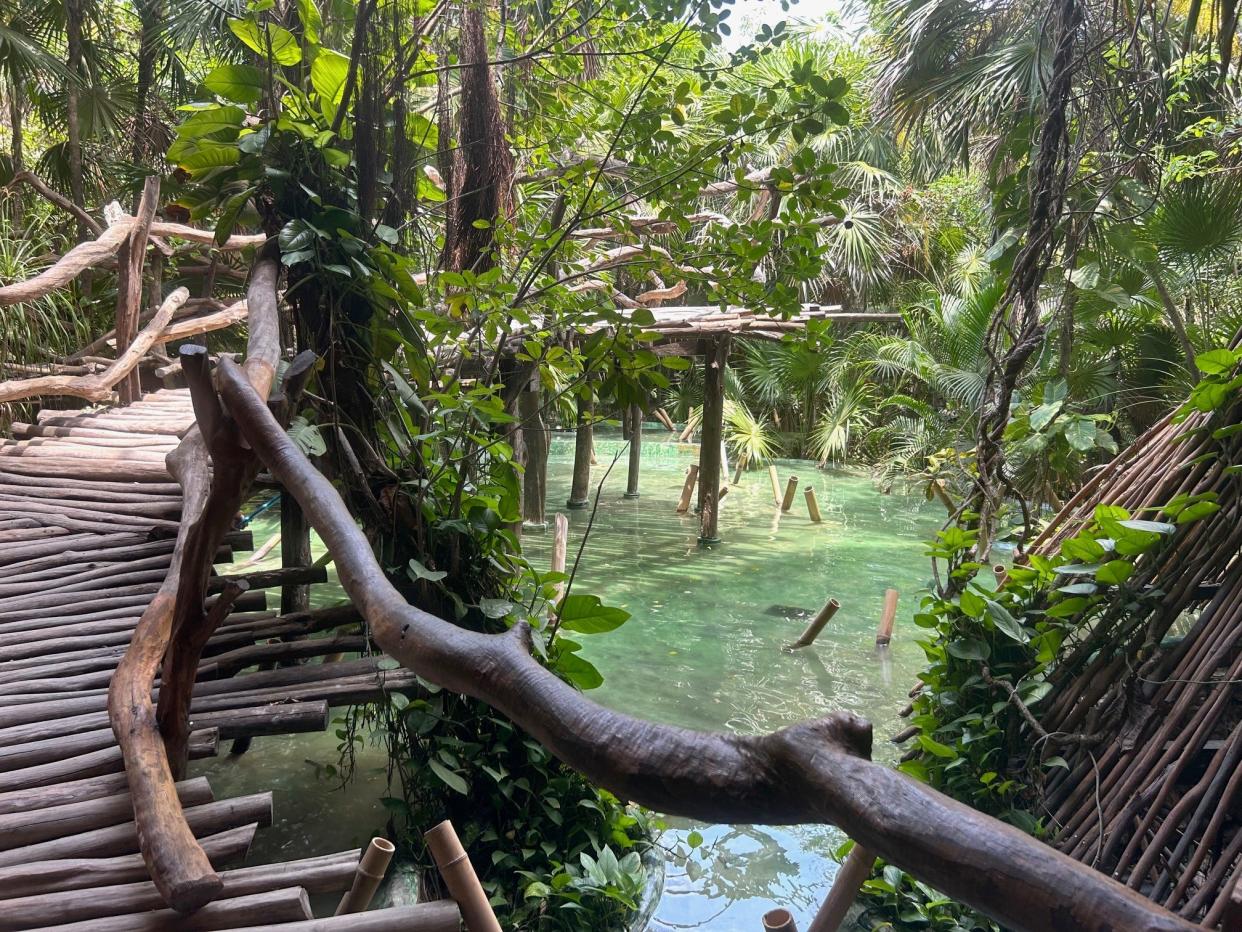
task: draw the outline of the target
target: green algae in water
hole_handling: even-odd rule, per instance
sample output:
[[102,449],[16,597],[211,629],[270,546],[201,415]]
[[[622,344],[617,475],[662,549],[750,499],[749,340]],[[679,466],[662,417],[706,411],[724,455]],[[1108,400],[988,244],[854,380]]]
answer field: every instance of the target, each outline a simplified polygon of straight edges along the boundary
[[[791,473],[799,476],[799,493],[788,516],[775,508],[766,469],[747,472],[721,502],[720,545],[699,547],[697,517],[674,514],[686,470],[698,450],[664,433],[644,437],[640,499],[625,501],[625,447],[617,437],[599,436],[591,496],[615,455],[621,454],[605,486],[574,588],[630,610],[631,620],[613,633],[583,638],[585,653],[604,673],[605,684],[590,697],[626,713],[693,728],[754,734],[841,709],[861,714],[875,724],[875,758],[890,763],[897,753],[887,739],[904,725],[897,715],[924,660],[910,617],[930,574],[922,546],[943,520],[943,511],[914,495],[881,495],[864,474],[821,470],[806,461],[777,462],[782,484]],[[691,870],[670,863],[664,892],[650,930],[697,928],[726,932],[760,929],[762,914],[777,904],[790,909],[805,929],[837,871],[829,854],[844,838],[834,827],[700,826],[703,853]],[[208,774],[219,797],[274,789],[277,824],[258,833],[251,863],[358,848],[384,824],[384,753],[373,746],[362,750],[357,778],[342,792],[321,767],[336,761],[337,738],[332,733],[257,739],[248,755],[199,763],[194,772]],[[569,560],[576,556],[591,510],[566,511],[572,461],[572,436],[556,435],[551,449],[548,512],[563,511],[570,519]],[[829,596],[843,605],[812,648],[791,654],[782,651]],[[901,599],[893,644],[885,651],[873,646],[885,588],[897,588]],[[524,546],[532,564],[547,565],[552,533],[526,533]],[[256,547],[279,529],[278,516],[268,513],[253,524]],[[801,490],[814,487],[824,523],[810,523]],[[336,586],[319,586],[312,595],[316,605],[332,604],[342,597]],[[667,845],[689,834],[690,823],[672,819]],[[261,566],[279,565],[278,551]]]

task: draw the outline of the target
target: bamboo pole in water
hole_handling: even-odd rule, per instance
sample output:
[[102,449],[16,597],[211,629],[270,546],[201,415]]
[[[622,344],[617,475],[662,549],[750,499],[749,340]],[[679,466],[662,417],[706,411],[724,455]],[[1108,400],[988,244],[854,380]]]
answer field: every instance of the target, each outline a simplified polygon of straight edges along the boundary
[[[568,520],[566,515],[558,512],[554,515],[553,524],[553,542],[550,569],[552,573],[565,573],[567,564],[567,552]],[[555,587],[555,594],[553,598],[553,606],[558,605],[564,593],[564,582],[556,582]]]
[[818,506],[813,488],[807,487],[804,493],[810,518],[813,523],[822,523],[822,518]]
[[811,923],[809,932],[837,932],[875,863],[875,855],[856,843],[837,874],[827,897]]
[[811,645],[829,621],[840,608],[840,603],[834,598],[830,598],[816,615],[796,642],[790,645],[787,649],[798,649]]
[[367,909],[379,885],[382,881],[395,850],[395,846],[388,840],[380,837],[374,837],[371,841],[358,864],[351,887],[342,898],[336,910],[335,915],[363,912]]
[[798,483],[798,478],[795,474],[789,477],[781,504],[781,511],[787,513],[790,511],[797,487]]
[[898,590],[890,588],[886,590],[882,616],[877,630],[876,641],[877,646],[884,646],[890,643],[894,626],[898,601]]
[[782,496],[777,471],[774,464],[769,464],[768,468],[768,472],[773,494],[774,504],[779,506],[782,501]]
[[1007,568],[1002,564],[994,564],[992,567],[996,583],[996,590],[1002,588],[1007,580]]
[[686,479],[676,511],[680,514],[686,513],[689,509],[690,501],[697,481],[699,470],[698,464],[691,464],[688,470]]
[[791,913],[782,907],[768,911],[763,917],[763,929],[767,932],[797,932],[797,926]]
[[460,908],[467,932],[503,932],[471,863],[450,821],[445,820],[424,834],[424,838],[449,892]]

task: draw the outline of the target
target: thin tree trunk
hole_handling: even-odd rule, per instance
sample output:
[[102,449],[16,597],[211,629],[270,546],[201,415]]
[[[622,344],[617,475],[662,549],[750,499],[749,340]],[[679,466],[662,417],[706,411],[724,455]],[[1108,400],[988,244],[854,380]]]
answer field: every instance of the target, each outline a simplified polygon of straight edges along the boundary
[[[66,107],[68,128],[68,155],[71,195],[73,202],[82,209],[86,210],[79,109],[79,83],[83,78],[82,55],[82,23],[83,17],[81,0],[65,0],[67,47],[67,60],[70,76],[67,85]],[[79,220],[78,227],[78,240],[85,240],[89,232]]]
[[[24,170],[23,128],[23,117],[24,95],[22,84],[16,73],[16,69],[11,67],[9,73],[9,114],[11,138],[11,152],[12,172],[14,177]],[[13,218],[15,229],[20,232],[22,227],[24,193],[16,185],[12,190]]]
[[1174,330],[1184,354],[1188,370],[1196,379],[1199,373],[1195,361],[1195,351],[1187,332],[1185,321],[1155,264],[1149,266],[1149,273],[1164,306],[1170,324]]
[[147,0],[138,4],[141,27],[137,67],[134,130],[133,161],[142,166],[150,153],[151,145],[150,135],[151,119],[149,114],[151,91],[154,83],[156,59],[158,51],[157,35],[164,11],[159,0]]

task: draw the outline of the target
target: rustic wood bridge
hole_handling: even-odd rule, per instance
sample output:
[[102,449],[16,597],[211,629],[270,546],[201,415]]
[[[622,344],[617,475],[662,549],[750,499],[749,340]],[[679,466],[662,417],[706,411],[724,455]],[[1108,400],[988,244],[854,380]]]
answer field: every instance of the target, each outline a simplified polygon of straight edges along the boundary
[[[60,930],[215,929],[261,925],[285,930],[430,928],[437,915],[445,928],[458,929],[457,910],[452,903],[383,909],[329,920],[313,920],[307,896],[348,890],[360,859],[358,850],[221,872],[223,894],[189,918],[166,908],[141,856],[121,751],[109,725],[106,688],[140,618],[169,569],[182,506],[181,491],[164,462],[194,421],[188,391],[163,389],[131,405],[81,412],[43,410],[37,423],[12,425],[15,439],[0,442],[0,931],[54,926]],[[330,632],[360,619],[351,607],[281,616],[267,610],[262,587],[278,583],[280,573],[213,576],[213,603],[224,589],[240,590],[202,656],[192,700],[190,757],[215,755],[223,741],[325,729],[330,705],[372,701],[390,690],[410,690],[416,678],[406,670],[380,671],[377,657],[276,666],[291,659],[312,660],[364,648],[362,636]],[[215,867],[226,868],[243,858],[257,830],[273,821],[272,793],[217,800],[206,778],[180,780],[175,787],[189,825]],[[215,555],[219,568],[250,543],[248,532],[234,532]]]

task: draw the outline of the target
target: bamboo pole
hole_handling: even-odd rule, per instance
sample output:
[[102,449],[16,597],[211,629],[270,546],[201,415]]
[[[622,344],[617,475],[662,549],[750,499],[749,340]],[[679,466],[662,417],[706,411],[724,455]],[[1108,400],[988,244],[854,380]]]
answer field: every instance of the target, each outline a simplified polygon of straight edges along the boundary
[[998,590],[1004,586],[1007,580],[1007,568],[1002,564],[994,564],[992,568],[994,573],[996,588]]
[[352,885],[342,898],[334,915],[364,912],[368,907],[379,885],[382,881],[395,851],[395,846],[385,838],[376,837],[371,840],[356,869]]
[[810,518],[813,523],[822,523],[822,519],[816,499],[814,489],[808,486],[804,493]]
[[772,489],[774,504],[779,506],[782,501],[782,497],[777,470],[774,464],[769,464],[768,469],[768,473]]
[[875,862],[875,855],[856,843],[837,873],[827,897],[812,921],[808,932],[837,932],[850,908],[856,899],[862,885],[868,877]]
[[[553,526],[553,541],[550,570],[553,573],[565,574],[567,562],[568,519],[566,515],[558,512],[554,515]],[[549,614],[555,614],[555,609],[563,596],[565,585],[563,581],[555,583],[555,593],[552,599],[552,607]]]
[[840,607],[840,603],[834,598],[830,598],[812,620],[797,641],[788,646],[788,650],[803,648],[811,645]]
[[891,641],[896,614],[899,594],[897,590],[890,588],[885,591],[883,612],[877,629],[876,642],[877,646],[887,646]]
[[688,469],[686,480],[676,510],[680,515],[688,512],[692,495],[697,481],[699,470],[698,464],[691,464]]
[[763,917],[763,929],[767,932],[798,932],[796,924],[791,913],[783,908],[777,908],[767,912]]
[[467,932],[503,932],[471,863],[450,821],[446,819],[425,833],[424,838],[449,892],[460,908]]
[[788,480],[783,497],[781,501],[781,511],[786,514],[790,511],[797,487],[799,478],[795,475],[791,475]]
[[633,500],[640,497],[639,486],[641,455],[643,413],[641,406],[634,404],[629,406],[626,415],[629,425],[629,440],[627,486],[622,498]]

